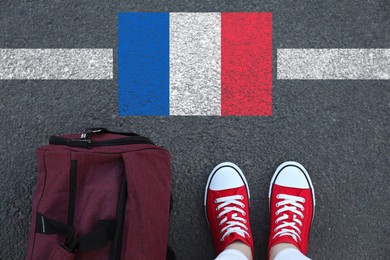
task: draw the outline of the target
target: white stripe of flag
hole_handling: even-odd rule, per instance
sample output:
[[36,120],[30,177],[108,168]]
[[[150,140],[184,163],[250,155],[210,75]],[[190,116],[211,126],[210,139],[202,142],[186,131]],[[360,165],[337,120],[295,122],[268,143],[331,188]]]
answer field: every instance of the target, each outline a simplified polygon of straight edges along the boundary
[[221,27],[221,13],[170,13],[170,115],[221,115]]

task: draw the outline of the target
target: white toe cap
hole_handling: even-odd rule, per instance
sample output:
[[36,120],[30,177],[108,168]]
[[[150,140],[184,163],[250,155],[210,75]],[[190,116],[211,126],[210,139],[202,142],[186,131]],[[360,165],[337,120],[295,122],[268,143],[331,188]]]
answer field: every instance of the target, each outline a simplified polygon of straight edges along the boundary
[[291,162],[288,164],[281,165],[280,169],[277,170],[278,174],[275,181],[275,184],[286,187],[299,188],[303,189],[310,188],[309,180],[306,178],[307,173],[304,167],[297,163],[293,163]]
[[231,163],[222,163],[220,164],[214,168],[210,183],[209,189],[214,190],[222,190],[240,187],[244,185],[245,184],[243,178],[241,177],[242,173],[240,169],[235,164]]

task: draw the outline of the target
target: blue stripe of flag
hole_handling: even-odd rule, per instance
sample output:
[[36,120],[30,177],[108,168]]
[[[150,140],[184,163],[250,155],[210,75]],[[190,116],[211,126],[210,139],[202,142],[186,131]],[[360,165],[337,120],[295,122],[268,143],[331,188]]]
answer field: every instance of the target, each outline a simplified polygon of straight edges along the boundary
[[119,13],[118,18],[118,106],[119,114],[123,116],[154,116],[159,115],[164,116],[169,115],[169,13]]

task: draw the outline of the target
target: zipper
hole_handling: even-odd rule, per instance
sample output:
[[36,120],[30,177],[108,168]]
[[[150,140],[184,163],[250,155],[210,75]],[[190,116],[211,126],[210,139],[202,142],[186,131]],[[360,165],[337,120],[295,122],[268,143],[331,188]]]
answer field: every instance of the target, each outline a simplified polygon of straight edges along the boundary
[[138,136],[134,136],[136,137],[131,137],[116,139],[109,140],[103,141],[90,141],[89,146],[95,147],[102,146],[112,146],[119,145],[138,144],[154,144],[149,138]]

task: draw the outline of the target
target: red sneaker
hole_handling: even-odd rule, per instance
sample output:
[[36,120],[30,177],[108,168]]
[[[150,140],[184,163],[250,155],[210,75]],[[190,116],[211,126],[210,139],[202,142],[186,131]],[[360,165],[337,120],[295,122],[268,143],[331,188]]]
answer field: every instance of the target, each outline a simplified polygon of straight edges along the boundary
[[278,167],[272,178],[269,191],[270,219],[270,234],[268,252],[275,245],[281,243],[290,243],[296,246],[302,253],[306,255],[308,246],[308,239],[311,225],[314,215],[315,202],[314,189],[310,178],[305,168],[298,163],[289,161],[284,163]]
[[249,246],[252,250],[252,257],[254,253],[252,235],[249,220],[249,199],[250,197],[248,184],[241,170],[234,163],[224,162],[215,167],[209,176],[205,191],[205,200],[204,198],[205,211],[208,223],[211,229],[217,254],[221,253],[227,246],[233,242],[238,240]]

